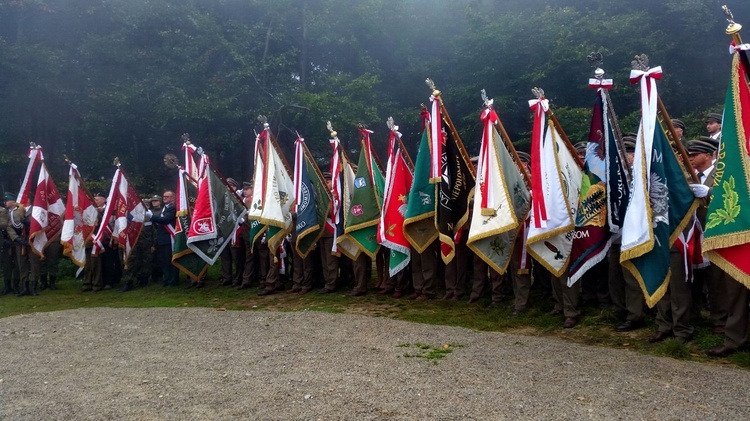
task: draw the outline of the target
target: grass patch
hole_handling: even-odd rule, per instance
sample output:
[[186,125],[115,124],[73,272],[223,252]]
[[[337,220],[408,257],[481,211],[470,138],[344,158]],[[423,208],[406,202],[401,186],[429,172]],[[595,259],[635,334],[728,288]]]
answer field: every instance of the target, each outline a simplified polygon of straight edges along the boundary
[[417,342],[413,344],[406,343],[397,345],[397,347],[404,348],[409,348],[411,352],[407,351],[403,356],[407,358],[420,358],[431,362],[435,365],[449,354],[453,352],[453,349],[463,347],[463,345],[457,344],[445,344],[438,347]]
[[[619,334],[613,329],[620,321],[612,311],[592,306],[585,306],[578,325],[572,329],[562,329],[563,315],[551,316],[552,301],[537,290],[532,291],[532,308],[517,317],[510,317],[512,298],[507,298],[499,307],[487,308],[489,298],[473,304],[436,299],[422,302],[405,299],[395,300],[388,296],[370,293],[362,297],[348,297],[344,289],[332,294],[319,295],[314,291],[304,295],[292,294],[283,292],[263,297],[257,297],[257,288],[242,290],[218,286],[212,281],[203,289],[185,289],[185,285],[169,288],[154,284],[125,293],[113,289],[84,293],[80,292],[81,282],[68,278],[58,282],[59,291],[44,291],[37,297],[0,296],[0,317],[37,312],[96,307],[131,308],[167,307],[172,308],[199,307],[232,310],[313,311],[364,315],[374,317],[384,317],[413,322],[438,325],[458,326],[480,331],[490,331],[529,336],[548,337],[581,344],[632,350],[641,353],[709,363],[727,364],[750,369],[750,352],[740,352],[728,358],[710,358],[705,353],[709,348],[722,344],[723,336],[715,335],[705,313],[703,321],[696,327],[693,340],[685,345],[670,341],[652,345],[646,340],[657,331],[652,321],[643,329]],[[210,270],[209,279],[218,279],[218,267]],[[438,346],[430,361],[437,361],[442,349]],[[408,344],[413,354],[414,344]]]

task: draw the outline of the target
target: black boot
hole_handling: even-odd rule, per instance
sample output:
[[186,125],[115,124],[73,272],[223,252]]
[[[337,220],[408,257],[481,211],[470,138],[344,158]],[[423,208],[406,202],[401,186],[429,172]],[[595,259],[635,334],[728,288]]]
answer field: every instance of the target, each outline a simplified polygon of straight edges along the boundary
[[49,278],[49,285],[48,285],[50,290],[56,290],[58,289],[56,285],[56,276],[52,275],[50,275]]
[[118,290],[121,292],[125,292],[133,290],[133,285],[131,280],[128,280],[123,287]]
[[48,287],[48,279],[47,275],[41,275],[40,278],[40,283],[39,290],[42,291],[46,290]]
[[3,296],[8,294],[12,292],[11,280],[10,279],[6,279],[4,283],[4,287],[2,291],[0,292],[0,296]]
[[28,288],[28,295],[31,296],[38,296],[37,288],[38,284],[36,280],[30,282],[30,288]]
[[27,281],[22,285],[21,286],[19,281],[19,291],[17,288],[16,297],[21,297],[27,295],[29,295],[29,282]]

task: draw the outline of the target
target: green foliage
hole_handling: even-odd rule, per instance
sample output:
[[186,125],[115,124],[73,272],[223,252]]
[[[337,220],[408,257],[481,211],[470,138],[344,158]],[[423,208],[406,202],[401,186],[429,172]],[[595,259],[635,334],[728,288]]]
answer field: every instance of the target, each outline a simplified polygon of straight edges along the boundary
[[[634,131],[638,123],[638,91],[626,81],[632,56],[645,52],[666,71],[658,87],[672,115],[684,119],[690,139],[702,134],[705,112],[720,110],[729,70],[723,16],[717,5],[697,0],[617,1],[461,0],[452,2],[380,0],[289,0],[267,1],[221,0],[37,0],[0,2],[0,142],[1,185],[13,191],[23,174],[27,142],[42,144],[53,178],[60,179],[67,170],[62,158],[63,152],[76,162],[86,180],[109,180],[113,156],[119,156],[126,171],[143,192],[173,187],[175,176],[160,163],[165,152],[179,155],[180,135],[186,132],[211,155],[213,162],[225,175],[248,179],[252,173],[251,155],[259,113],[265,115],[288,157],[297,131],[305,137],[319,162],[325,163],[330,153],[324,122],[330,119],[349,148],[357,148],[356,124],[365,124],[375,131],[374,145],[383,155],[388,134],[383,121],[393,115],[413,153],[420,133],[419,104],[428,101],[429,91],[422,81],[429,76],[436,82],[469,153],[477,152],[481,135],[479,90],[487,89],[512,140],[524,150],[532,121],[526,105],[531,87],[543,87],[573,142],[585,137],[594,94],[586,88],[591,69],[584,58],[592,51],[603,52],[605,74],[616,82],[611,94],[624,131]],[[750,15],[750,4],[731,5],[738,21]]]

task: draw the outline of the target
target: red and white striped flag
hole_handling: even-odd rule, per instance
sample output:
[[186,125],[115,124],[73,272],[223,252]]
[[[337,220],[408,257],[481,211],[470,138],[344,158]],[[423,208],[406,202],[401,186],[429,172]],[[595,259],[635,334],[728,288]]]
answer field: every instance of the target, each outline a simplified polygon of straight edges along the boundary
[[31,217],[29,235],[33,252],[44,258],[44,250],[52,241],[59,241],[59,237],[62,229],[62,220],[61,216],[65,213],[65,207],[58,191],[46,168],[46,165],[42,162],[35,195]]
[[61,242],[64,248],[63,253],[67,256],[80,268],[86,265],[85,245],[90,239],[95,228],[98,214],[91,197],[77,169],[76,165],[71,163],[70,167],[67,200],[67,205],[65,211],[65,219],[62,227]]

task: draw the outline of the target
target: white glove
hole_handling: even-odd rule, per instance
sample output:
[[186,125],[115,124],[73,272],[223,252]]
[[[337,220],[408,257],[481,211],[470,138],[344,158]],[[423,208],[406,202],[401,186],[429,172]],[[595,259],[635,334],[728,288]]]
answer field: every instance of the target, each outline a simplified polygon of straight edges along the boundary
[[701,184],[690,184],[690,187],[693,193],[696,198],[704,198],[708,195],[709,191],[709,187],[705,185]]
[[152,218],[153,214],[153,213],[150,209],[146,211],[145,215],[147,220],[150,220]]
[[244,218],[239,218],[238,221],[238,225],[240,225],[244,224],[245,220]]

